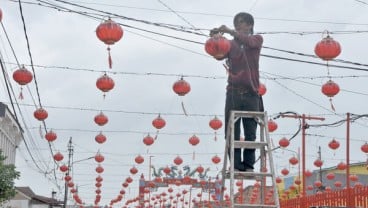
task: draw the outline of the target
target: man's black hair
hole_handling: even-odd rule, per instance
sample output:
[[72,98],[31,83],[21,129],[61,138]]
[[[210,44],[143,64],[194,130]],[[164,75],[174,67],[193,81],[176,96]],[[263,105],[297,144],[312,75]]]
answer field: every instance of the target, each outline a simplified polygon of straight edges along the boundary
[[[244,21],[248,24],[254,26],[254,19],[252,15],[248,13],[244,12],[239,12],[241,13],[236,14],[233,20],[234,26],[235,24],[238,20],[238,19],[242,19]],[[250,32],[251,32],[252,35],[253,33],[253,26]]]

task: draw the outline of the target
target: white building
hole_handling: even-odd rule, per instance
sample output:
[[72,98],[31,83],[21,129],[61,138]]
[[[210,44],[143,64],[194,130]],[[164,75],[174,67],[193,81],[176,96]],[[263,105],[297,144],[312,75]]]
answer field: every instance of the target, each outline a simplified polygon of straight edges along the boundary
[[10,111],[6,105],[0,102],[0,149],[2,150],[3,154],[3,155],[7,157],[5,161],[4,160],[4,164],[15,164],[15,159],[16,149],[20,143],[22,139],[22,134],[23,132],[19,124]]

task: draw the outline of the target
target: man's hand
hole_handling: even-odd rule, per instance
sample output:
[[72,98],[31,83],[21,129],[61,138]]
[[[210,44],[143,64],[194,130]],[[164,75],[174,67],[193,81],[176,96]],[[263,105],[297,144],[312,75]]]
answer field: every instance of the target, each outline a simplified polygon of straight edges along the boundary
[[219,28],[212,28],[214,29],[210,30],[210,32],[209,36],[212,37],[217,34],[220,33]]

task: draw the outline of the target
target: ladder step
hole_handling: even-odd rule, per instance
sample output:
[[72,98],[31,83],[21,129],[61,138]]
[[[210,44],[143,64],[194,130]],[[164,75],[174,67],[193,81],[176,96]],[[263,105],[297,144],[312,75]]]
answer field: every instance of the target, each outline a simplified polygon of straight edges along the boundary
[[[234,179],[238,179],[236,180],[242,179],[255,180],[259,180],[263,177],[272,177],[272,173],[254,172],[235,171],[234,171]],[[226,179],[230,179],[230,174],[228,171],[226,174]]]
[[259,149],[264,147],[268,145],[268,143],[266,142],[260,142],[244,141],[234,141],[234,148],[238,148],[251,149]]
[[246,208],[250,207],[263,208],[279,208],[275,205],[271,205],[257,204],[234,204],[234,206],[232,207],[237,208]]
[[254,116],[264,118],[265,114],[264,112],[250,111],[231,111],[233,112],[235,117],[240,117],[245,118],[256,117]]

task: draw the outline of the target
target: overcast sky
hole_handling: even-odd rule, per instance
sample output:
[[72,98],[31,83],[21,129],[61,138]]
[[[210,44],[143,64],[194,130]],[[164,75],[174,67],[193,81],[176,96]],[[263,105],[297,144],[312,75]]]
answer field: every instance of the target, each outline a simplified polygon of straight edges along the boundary
[[[319,65],[262,56],[260,61],[261,81],[268,88],[264,97],[265,109],[271,118],[282,112],[291,111],[296,113],[324,117],[326,121],[306,121],[310,124],[330,124],[346,118],[346,113],[365,114],[368,98],[367,83],[368,67],[331,61],[330,64],[351,67],[347,68],[328,67],[330,74],[341,90],[332,100],[336,111],[332,110],[328,98],[321,93],[321,85],[328,81],[326,62],[306,55],[314,55],[314,47],[329,31],[332,37],[341,44],[342,53],[336,58],[367,65],[366,47],[368,27],[368,5],[363,1],[348,0],[334,1],[330,0],[322,1],[281,0],[277,1],[254,0],[250,1],[176,1],[172,0],[144,1],[127,0],[115,1],[73,1],[78,7],[59,1],[46,1],[51,4],[81,13],[59,11],[42,1],[31,0],[22,3],[22,10],[36,76],[39,96],[34,81],[23,89],[24,99],[18,101],[21,111],[16,111],[20,118],[26,142],[42,171],[36,167],[22,141],[17,153],[17,168],[22,174],[17,186],[30,186],[36,194],[49,196],[52,190],[58,191],[58,197],[63,198],[63,174],[56,169],[57,184],[62,188],[60,193],[57,186],[51,185],[55,166],[46,140],[42,137],[45,133],[42,123],[33,118],[33,112],[39,104],[38,98],[50,115],[45,121],[47,129],[53,129],[59,137],[51,146],[54,152],[60,151],[65,157],[63,162],[67,161],[67,142],[72,137],[74,150],[73,160],[78,161],[73,166],[73,181],[78,185],[79,195],[84,202],[92,205],[95,195],[96,162],[92,159],[84,160],[95,155],[99,151],[105,156],[101,204],[107,204],[118,195],[126,178],[130,175],[134,180],[127,190],[126,199],[132,199],[138,195],[138,178],[142,172],[148,179],[149,157],[155,168],[173,164],[173,159],[180,155],[185,162],[180,166],[189,165],[194,169],[199,165],[210,168],[208,175],[215,178],[223,164],[214,165],[210,160],[216,154],[222,157],[224,149],[223,128],[217,130],[217,141],[214,140],[215,133],[207,124],[216,115],[223,120],[226,80],[226,74],[222,64],[205,53],[203,44],[207,39],[208,30],[223,24],[232,27],[232,16],[241,11],[250,12],[255,18],[255,32],[263,35],[265,44],[261,54],[323,64]],[[17,61],[32,71],[18,2],[3,1],[1,7],[3,14],[2,23],[10,40],[11,48],[3,29],[0,33],[1,43],[0,49],[9,77],[18,68]],[[317,157],[318,146],[322,146],[323,167],[330,167],[345,159],[346,123],[336,127],[312,127],[307,130],[307,169],[314,170],[313,162]],[[92,17],[105,18],[109,17],[123,25],[124,34],[122,39],[110,47],[113,63],[112,69],[108,68],[106,45],[96,38],[95,31],[101,20]],[[367,119],[363,117],[351,124],[351,162],[365,162],[367,158],[359,149],[367,140]],[[291,137],[298,129],[298,119],[280,118],[275,120],[280,128],[270,135],[276,146],[282,137]],[[148,148],[142,141],[147,134],[155,135],[156,131],[150,122],[160,113],[167,125],[161,130],[154,144]],[[94,83],[105,71],[115,82],[115,88],[106,94],[105,99]],[[191,84],[191,92],[181,98],[173,92],[172,86],[182,76]],[[282,168],[290,168],[286,159],[296,153],[279,150],[274,152],[278,176]],[[195,28],[199,29],[195,34],[154,26],[153,23],[179,25],[188,30]],[[109,118],[109,123],[102,127],[96,125],[92,119],[101,109]],[[301,133],[291,141],[290,150],[296,152],[301,145]],[[97,144],[94,138],[101,130],[107,137],[107,143]],[[1,100],[10,106],[10,101],[2,79]],[[330,150],[327,145],[334,138],[342,144],[337,151]],[[193,148],[187,140],[194,134],[200,138],[200,143]],[[145,157],[145,163],[138,165],[134,163],[134,158],[140,154]],[[15,95],[18,96],[20,89],[19,85],[11,80]],[[140,172],[132,177],[129,170],[134,164]],[[304,54],[300,55],[269,49],[279,49]],[[297,174],[297,168],[291,166],[291,174]],[[189,116],[184,115],[182,103]],[[113,13],[127,18],[113,17]],[[78,6],[96,9],[90,10]]]

